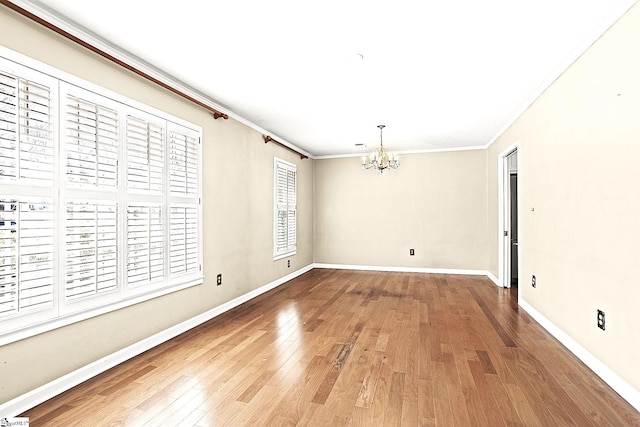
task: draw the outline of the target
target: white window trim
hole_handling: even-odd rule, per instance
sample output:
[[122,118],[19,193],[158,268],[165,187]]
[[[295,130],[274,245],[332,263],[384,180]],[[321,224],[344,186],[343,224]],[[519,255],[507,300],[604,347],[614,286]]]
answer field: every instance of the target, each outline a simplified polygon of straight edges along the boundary
[[[23,314],[19,313],[0,318],[0,346],[145,301],[203,283],[202,261],[203,257],[202,220],[202,131],[201,127],[111,91],[23,55],[0,46],[0,63],[6,71],[31,69],[52,85],[52,106],[53,136],[56,149],[54,167],[54,187],[31,190],[23,197],[25,185],[18,183],[0,183],[0,195],[7,197],[20,194],[22,199],[44,199],[55,193],[54,202],[54,242],[56,249],[54,293],[53,305],[45,309]],[[64,118],[63,98],[65,85],[73,85],[119,104],[121,119],[120,149],[118,178],[121,186],[126,186],[126,140],[123,133],[126,114],[135,110],[158,118],[166,123],[165,129],[179,127],[197,136],[198,178],[197,191],[186,195],[169,193],[168,181],[169,171],[165,171],[164,193],[161,198],[164,204],[165,260],[165,279],[163,283],[153,283],[131,287],[126,284],[126,208],[129,200],[154,202],[158,200],[157,196],[146,196],[141,194],[139,199],[135,198],[135,191],[120,189],[116,198],[119,204],[118,235],[118,289],[108,293],[106,298],[98,304],[87,303],[87,298],[76,303],[65,301],[64,283],[65,269],[64,263],[65,239],[63,206],[74,192],[80,194],[81,190],[67,190],[61,180],[67,165],[60,156],[64,151],[62,133],[62,122]],[[198,255],[197,270],[171,277],[169,273],[168,249],[169,243],[169,207],[173,204],[188,205],[197,208],[198,226],[197,251]],[[169,150],[167,146],[165,164],[169,167]],[[164,142],[168,145],[168,131]]]
[[[283,258],[292,256],[297,253],[297,186],[297,166],[294,164],[276,157],[274,157],[274,218],[273,241],[274,248],[273,257],[274,261]],[[295,177],[294,200],[294,205],[292,208],[289,204],[289,194],[287,195],[286,212],[293,210],[296,219],[295,234],[293,237],[294,243],[283,249],[278,249],[278,215],[281,208],[279,210],[278,197],[278,170],[279,168],[289,172],[293,172]],[[289,242],[290,238],[287,234],[287,239]]]

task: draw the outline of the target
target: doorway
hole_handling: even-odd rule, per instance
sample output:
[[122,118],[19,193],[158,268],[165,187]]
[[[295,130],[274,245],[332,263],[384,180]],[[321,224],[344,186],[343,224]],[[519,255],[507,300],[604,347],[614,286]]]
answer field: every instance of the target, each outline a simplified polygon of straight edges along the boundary
[[518,287],[518,258],[519,253],[518,228],[518,144],[516,143],[501,153],[498,158],[499,174],[499,253],[500,283],[503,288]]
[[[516,168],[515,172],[510,170],[510,230],[511,260],[510,282],[512,286],[518,287],[518,220],[517,197],[517,181],[518,177]],[[517,151],[512,156],[517,163]]]

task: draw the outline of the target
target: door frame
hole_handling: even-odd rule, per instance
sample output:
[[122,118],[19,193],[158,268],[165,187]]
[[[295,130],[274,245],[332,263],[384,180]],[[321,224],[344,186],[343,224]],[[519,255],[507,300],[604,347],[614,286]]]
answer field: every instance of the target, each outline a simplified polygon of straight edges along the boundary
[[[518,165],[521,165],[521,154],[519,150],[519,141],[516,141],[498,154],[498,240],[499,286],[506,288],[511,288],[511,233],[510,229],[511,223],[510,213],[511,209],[510,202],[510,172],[508,164],[508,157],[514,152],[518,151]],[[518,271],[520,271],[520,261],[521,257],[518,255]],[[518,187],[520,187],[520,171],[518,171]],[[519,207],[520,191],[517,192],[518,205]],[[518,236],[520,235],[519,228],[520,221],[518,221]]]

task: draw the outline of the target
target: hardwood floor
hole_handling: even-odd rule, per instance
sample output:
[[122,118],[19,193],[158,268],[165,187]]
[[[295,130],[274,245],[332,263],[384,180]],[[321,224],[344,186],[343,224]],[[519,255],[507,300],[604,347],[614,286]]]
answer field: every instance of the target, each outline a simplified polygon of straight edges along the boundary
[[22,415],[30,418],[31,426],[224,426],[228,425],[409,426],[417,425],[460,426],[640,426],[640,415],[517,306],[516,290],[500,289],[483,277],[400,273],[313,270],[296,279],[96,377]]

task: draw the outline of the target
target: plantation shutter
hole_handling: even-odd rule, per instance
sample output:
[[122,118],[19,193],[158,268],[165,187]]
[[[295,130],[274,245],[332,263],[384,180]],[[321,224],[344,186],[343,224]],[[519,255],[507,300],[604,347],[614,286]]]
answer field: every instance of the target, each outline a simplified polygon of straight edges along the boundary
[[53,302],[54,268],[53,215],[53,205],[51,201],[21,201],[2,199],[0,203],[0,316],[8,315],[51,306]]
[[183,273],[193,272],[197,271],[199,266],[198,253],[198,226],[197,207],[179,206],[172,206],[170,209],[170,272],[172,276]]
[[75,200],[67,202],[66,217],[66,270],[65,295],[69,300],[103,293],[117,289],[117,231],[118,215],[116,202],[105,201],[101,202]]
[[52,98],[50,88],[36,82],[16,77],[0,71],[0,177],[27,180],[34,180],[33,184],[41,183],[47,186],[53,179],[54,149],[53,145],[51,107]]
[[201,264],[200,260],[199,217],[200,206],[199,191],[199,169],[200,137],[192,131],[184,127],[170,123],[167,130],[169,142],[169,181],[170,193],[169,218],[169,271],[171,277],[189,273],[199,272]]
[[295,250],[296,246],[296,171],[289,169],[287,172],[287,248],[290,250]]
[[164,276],[164,240],[162,216],[162,205],[150,204],[129,205],[127,212],[127,285],[134,286],[149,283],[156,280],[161,280]]
[[118,182],[118,116],[117,111],[94,102],[68,94],[66,100],[65,138],[67,167],[66,174],[68,184],[77,187],[91,187],[116,190]]
[[89,316],[190,286],[202,283],[202,243],[199,233],[202,228],[201,185],[201,128],[155,109],[65,74],[63,79],[56,77],[56,70],[46,67],[47,73],[39,72],[35,60],[26,66],[2,56],[0,60],[0,340],[20,338],[35,324],[45,329],[76,321],[70,314],[82,312]]
[[[0,317],[15,315],[52,307],[54,295],[54,207],[52,198],[34,196],[38,194],[52,194],[54,162],[53,114],[52,110],[53,98],[51,86],[34,80],[45,77],[31,71],[20,77],[2,69],[0,73],[0,189],[5,195],[0,197]],[[15,183],[20,183],[21,187],[16,192]]]
[[274,257],[279,257],[289,255],[296,252],[296,166],[276,158],[274,162],[275,172],[275,211],[274,248]]
[[53,178],[53,142],[51,136],[51,94],[48,87],[0,72],[0,177],[14,179],[23,178],[50,182]]
[[176,129],[172,129],[169,133],[170,171],[170,192],[185,195],[198,195],[198,166],[199,138],[187,132]]
[[159,124],[143,119],[128,115],[126,121],[127,163],[127,178],[128,188],[159,192],[163,191],[164,167],[164,146],[165,142],[164,127]]
[[18,169],[20,148],[18,133],[18,101],[19,97],[18,90],[18,78],[5,73],[0,73],[0,176],[3,180],[10,179],[17,179],[19,175]]

